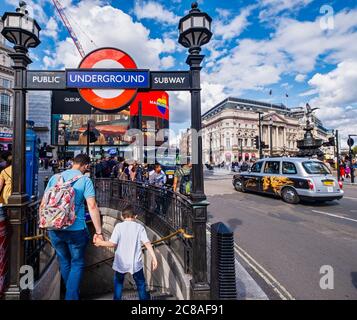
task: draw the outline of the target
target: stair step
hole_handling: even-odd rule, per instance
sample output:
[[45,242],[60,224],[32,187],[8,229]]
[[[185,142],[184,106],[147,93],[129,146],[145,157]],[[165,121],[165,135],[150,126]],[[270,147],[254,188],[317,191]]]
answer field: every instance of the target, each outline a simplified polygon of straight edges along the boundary
[[[151,300],[177,300],[172,294],[168,293],[164,293],[156,291],[150,291]],[[123,293],[122,300],[138,300],[138,296],[136,290],[124,290]],[[113,300],[113,293],[111,292],[106,294],[95,297],[90,300]]]

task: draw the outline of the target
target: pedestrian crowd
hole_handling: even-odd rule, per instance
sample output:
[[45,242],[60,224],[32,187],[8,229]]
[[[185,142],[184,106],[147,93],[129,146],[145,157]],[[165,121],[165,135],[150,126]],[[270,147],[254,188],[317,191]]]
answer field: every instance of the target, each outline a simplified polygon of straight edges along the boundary
[[345,157],[347,158],[341,160],[339,164],[339,168],[340,178],[343,182],[346,178],[347,179],[351,178],[352,170],[354,171],[354,177],[356,177],[357,175],[357,164],[356,159],[353,159],[352,162],[350,161],[348,157]]

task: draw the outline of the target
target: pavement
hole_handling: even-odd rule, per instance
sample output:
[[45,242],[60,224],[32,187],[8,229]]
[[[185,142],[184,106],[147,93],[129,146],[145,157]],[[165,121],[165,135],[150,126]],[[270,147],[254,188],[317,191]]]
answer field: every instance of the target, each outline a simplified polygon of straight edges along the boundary
[[[205,176],[205,190],[210,204],[208,211],[210,224],[221,221],[227,224],[234,232],[237,256],[241,266],[245,268],[249,276],[243,276],[243,282],[252,283],[253,278],[255,289],[260,288],[269,299],[357,299],[357,186],[344,184],[345,196],[342,200],[318,204],[304,203],[296,205],[287,204],[277,198],[250,193],[239,193],[234,190],[231,181],[233,174],[226,170]],[[331,266],[333,271],[332,282],[333,289],[321,289],[320,282],[324,275],[323,270],[326,266]],[[253,289],[249,294],[249,298],[255,298]]]

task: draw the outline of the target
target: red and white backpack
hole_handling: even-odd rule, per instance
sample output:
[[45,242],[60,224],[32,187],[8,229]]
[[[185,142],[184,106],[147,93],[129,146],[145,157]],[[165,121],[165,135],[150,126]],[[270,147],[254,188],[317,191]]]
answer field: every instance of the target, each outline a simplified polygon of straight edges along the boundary
[[73,224],[76,218],[75,211],[75,191],[72,184],[82,177],[84,175],[77,176],[71,179],[66,182],[64,182],[62,175],[57,175],[59,176],[57,182],[55,186],[50,188],[44,193],[43,200],[43,204],[40,208],[39,213],[39,228],[47,228],[60,230],[65,229]]

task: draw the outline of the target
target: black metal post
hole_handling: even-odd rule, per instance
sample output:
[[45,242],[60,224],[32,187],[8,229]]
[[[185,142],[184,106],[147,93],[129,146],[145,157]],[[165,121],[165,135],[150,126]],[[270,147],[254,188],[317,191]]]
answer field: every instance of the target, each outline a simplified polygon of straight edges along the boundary
[[[199,50],[191,50],[186,62],[190,66],[191,80],[191,134],[192,140],[191,144],[192,148],[192,186],[191,195],[193,219],[193,232],[195,239],[192,244],[193,256],[193,271],[191,283],[191,295],[192,299],[210,299],[210,288],[208,282],[207,268],[206,239],[207,207],[208,203],[204,191],[204,182],[202,156],[202,142],[201,131],[202,127],[201,112],[201,91],[200,80],[201,62],[205,56],[199,54]],[[197,136],[197,141],[192,137]]]
[[32,61],[27,55],[28,50],[24,47],[15,45],[15,52],[9,55],[13,61],[13,68],[15,72],[14,99],[14,113],[13,144],[12,151],[14,155],[12,165],[12,193],[8,201],[8,208],[7,213],[11,232],[9,238],[10,265],[9,270],[9,285],[5,295],[5,299],[20,299],[24,298],[23,293],[20,287],[20,275],[19,270],[25,263],[23,236],[23,227],[26,217],[26,210],[29,203],[29,197],[26,193],[26,91],[24,88],[27,67]]
[[337,171],[337,176],[339,182],[341,178],[340,173],[340,161],[339,140],[339,133],[337,129],[335,132],[335,139],[336,151]]
[[[354,169],[352,163],[353,156],[352,151],[352,146],[353,145],[349,144],[349,161],[350,165],[351,179],[351,183],[354,183]],[[352,135],[349,135],[348,138],[349,140],[352,139]]]
[[212,146],[212,133],[210,133],[210,138],[209,149],[210,147],[209,152],[209,159],[211,165],[213,162]]
[[[195,201],[201,201],[206,199],[204,192],[203,166],[202,161],[202,142],[201,131],[202,127],[201,116],[201,98],[200,75],[200,71],[202,68],[200,65],[204,57],[203,55],[195,54],[190,54],[187,59],[186,63],[190,66],[191,74],[191,130],[194,132],[191,132],[192,141],[191,145],[192,149],[191,151],[192,155],[192,177],[193,175],[191,198]],[[192,137],[197,134],[197,145]]]
[[258,113],[259,119],[259,131],[258,129],[259,135],[259,157],[261,160],[263,156],[262,145],[262,130],[261,115],[264,113],[259,111],[256,113]]
[[87,136],[86,151],[87,154],[90,158],[90,123],[88,119],[87,124]]
[[144,150],[145,140],[144,142],[145,136],[142,131],[142,101],[139,101],[138,104],[138,125],[137,127],[141,132],[142,137],[139,140],[139,154],[138,161],[142,163],[144,162]]
[[273,131],[272,133],[273,129],[273,125],[274,124],[270,123],[270,157],[274,156],[273,155]]
[[210,276],[211,280],[211,299],[214,300],[236,300],[237,298],[236,276],[235,269],[235,263],[234,240],[233,233],[222,221],[211,225],[211,272]]
[[243,162],[243,138],[240,138],[240,147],[241,159]]

